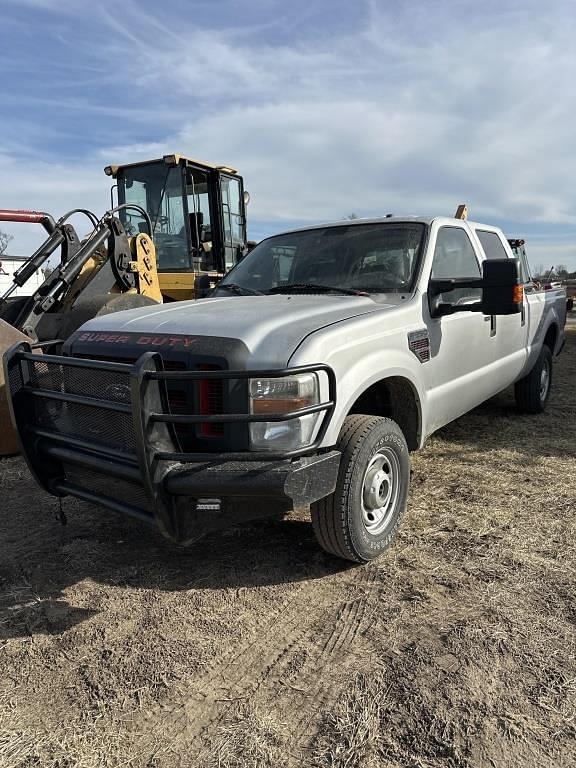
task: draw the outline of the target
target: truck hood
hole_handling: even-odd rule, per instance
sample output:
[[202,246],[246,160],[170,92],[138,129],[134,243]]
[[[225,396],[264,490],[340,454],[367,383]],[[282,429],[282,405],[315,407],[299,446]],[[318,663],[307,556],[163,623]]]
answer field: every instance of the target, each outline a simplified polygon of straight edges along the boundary
[[[310,334],[332,324],[392,307],[394,303],[384,304],[367,297],[311,295],[219,297],[140,308],[97,317],[84,324],[74,337],[81,333],[84,341],[98,343],[100,334],[112,333],[151,335],[150,347],[158,346],[152,337],[175,336],[228,338],[241,341],[247,350],[248,358],[257,367],[284,367],[298,345]],[[103,335],[102,342],[107,343]]]

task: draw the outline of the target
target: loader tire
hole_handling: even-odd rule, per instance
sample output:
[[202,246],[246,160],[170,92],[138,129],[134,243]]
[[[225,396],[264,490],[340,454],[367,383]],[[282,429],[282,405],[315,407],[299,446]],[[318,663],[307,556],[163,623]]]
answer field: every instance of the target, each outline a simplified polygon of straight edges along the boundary
[[312,524],[318,541],[327,552],[350,561],[362,563],[376,558],[393,542],[406,507],[410,476],[410,460],[406,440],[399,426],[391,419],[359,414],[346,417],[336,446],[342,455],[336,487],[333,494],[311,505]]
[[539,357],[530,372],[523,378],[515,384],[515,397],[518,408],[525,413],[534,414],[543,413],[550,395],[552,384],[552,353],[548,345],[543,345]]
[[13,300],[9,300],[4,304],[0,306],[0,319],[13,326],[18,327],[18,321],[20,317],[25,311],[29,311],[29,306],[31,302],[31,297],[19,297]]
[[69,313],[64,316],[60,327],[59,338],[65,340],[86,322],[92,318],[125,310],[157,304],[153,299],[139,294],[106,294],[96,295],[89,298],[78,300]]

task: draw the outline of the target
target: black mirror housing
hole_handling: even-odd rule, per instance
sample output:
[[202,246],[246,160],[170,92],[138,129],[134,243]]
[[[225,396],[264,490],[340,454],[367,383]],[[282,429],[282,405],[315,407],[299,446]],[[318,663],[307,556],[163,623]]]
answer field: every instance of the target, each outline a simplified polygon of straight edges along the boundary
[[522,309],[523,299],[523,289],[520,276],[520,267],[519,260],[515,259],[504,258],[483,261],[482,294],[482,312],[486,315],[504,315],[520,313]]
[[[485,260],[482,265],[482,279],[457,278],[439,279],[433,279],[429,281],[428,294],[431,316],[436,317],[467,311],[480,312],[486,315],[505,315],[521,313],[523,305],[523,288],[520,275],[520,263],[518,259],[505,258]],[[440,303],[438,296],[460,288],[482,289],[482,301],[466,304],[461,304]]]

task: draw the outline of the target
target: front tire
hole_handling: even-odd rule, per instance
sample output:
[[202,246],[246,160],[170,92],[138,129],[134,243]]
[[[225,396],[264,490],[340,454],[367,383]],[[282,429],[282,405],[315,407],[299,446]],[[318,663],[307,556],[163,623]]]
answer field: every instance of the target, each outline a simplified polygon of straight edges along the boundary
[[358,414],[346,417],[337,445],[342,454],[336,488],[333,494],[311,505],[312,524],[318,541],[327,552],[353,562],[367,562],[379,556],[393,542],[406,507],[410,474],[410,460],[406,440],[398,425],[392,419]]
[[520,410],[526,413],[534,414],[543,413],[550,395],[552,384],[552,353],[548,346],[544,345],[536,362],[530,372],[522,379],[515,384],[515,399]]

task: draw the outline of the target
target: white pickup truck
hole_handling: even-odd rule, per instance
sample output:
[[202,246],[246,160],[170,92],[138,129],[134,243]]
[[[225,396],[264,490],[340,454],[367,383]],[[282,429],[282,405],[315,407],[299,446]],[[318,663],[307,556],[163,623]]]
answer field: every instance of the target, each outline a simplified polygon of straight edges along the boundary
[[226,276],[208,299],[128,310],[90,320],[65,343],[59,355],[37,354],[25,343],[15,345],[4,358],[13,418],[27,462],[39,483],[57,497],[69,494],[154,524],[175,541],[187,544],[209,531],[247,519],[280,513],[308,503],[319,544],[329,552],[352,561],[367,561],[381,553],[393,540],[407,503],[410,456],[436,430],[514,383],[519,409],[535,414],[544,408],[550,394],[553,358],[563,347],[566,304],[564,291],[537,291],[524,264],[515,259],[502,232],[496,227],[449,218],[387,218],[349,221],[291,231],[263,240]]

